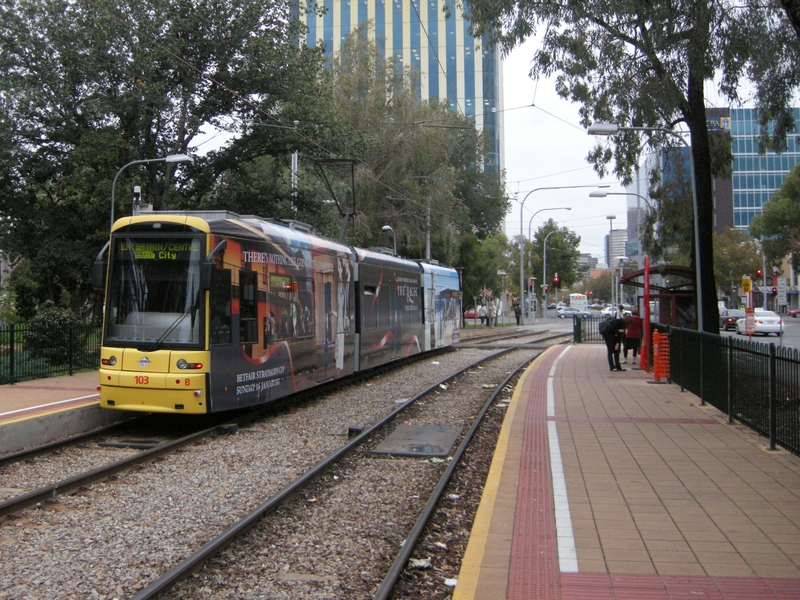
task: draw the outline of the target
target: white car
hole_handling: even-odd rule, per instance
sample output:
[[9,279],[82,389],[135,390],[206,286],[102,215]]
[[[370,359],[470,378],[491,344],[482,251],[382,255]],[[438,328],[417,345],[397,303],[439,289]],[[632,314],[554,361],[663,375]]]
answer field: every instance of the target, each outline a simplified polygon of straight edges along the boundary
[[573,307],[561,307],[557,309],[556,316],[562,319],[576,317],[576,316],[585,319],[590,318],[591,314],[586,311],[583,311]]
[[[766,336],[772,333],[782,337],[785,326],[783,319],[774,312],[760,309],[755,309],[754,314],[754,334],[762,334]],[[739,335],[746,335],[746,318],[741,318],[736,323],[736,330]]]
[[[605,317],[616,318],[618,313],[616,306],[606,306],[601,312],[601,316]],[[624,308],[623,312],[623,316],[632,314],[630,310],[625,310]]]

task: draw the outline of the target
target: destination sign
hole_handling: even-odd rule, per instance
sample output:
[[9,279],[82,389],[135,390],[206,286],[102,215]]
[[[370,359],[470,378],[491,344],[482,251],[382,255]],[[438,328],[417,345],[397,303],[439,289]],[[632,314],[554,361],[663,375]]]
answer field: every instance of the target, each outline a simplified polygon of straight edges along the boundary
[[200,240],[193,240],[162,242],[148,241],[136,241],[127,239],[120,242],[119,249],[120,253],[124,254],[132,252],[136,260],[168,260],[187,259],[190,252],[200,252]]

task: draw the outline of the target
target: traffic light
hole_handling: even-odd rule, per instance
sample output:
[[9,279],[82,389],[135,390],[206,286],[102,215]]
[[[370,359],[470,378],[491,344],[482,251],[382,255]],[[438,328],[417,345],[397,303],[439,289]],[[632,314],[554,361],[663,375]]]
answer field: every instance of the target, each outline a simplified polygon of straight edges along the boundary
[[548,285],[544,285],[544,291],[547,292],[549,288],[549,286]]
[[756,273],[757,277],[761,277],[763,274],[763,273],[762,269],[757,269]]
[[557,273],[554,275],[553,282],[554,288],[559,288],[560,284],[560,278],[558,274]]
[[530,281],[528,283],[528,291],[529,293],[533,293],[533,283],[534,282]]
[[777,294],[777,289],[776,287],[772,287],[772,291],[771,289],[773,295]]

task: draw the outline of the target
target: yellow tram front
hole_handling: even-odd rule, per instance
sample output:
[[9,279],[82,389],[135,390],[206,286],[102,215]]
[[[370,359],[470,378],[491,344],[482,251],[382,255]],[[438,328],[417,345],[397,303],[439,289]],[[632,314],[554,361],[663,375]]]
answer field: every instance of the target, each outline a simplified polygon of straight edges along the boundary
[[206,259],[209,229],[205,220],[196,217],[160,215],[156,217],[144,216],[121,219],[114,225],[108,250],[108,264],[99,261],[97,268],[107,270],[103,336],[99,377],[101,406],[110,409],[150,412],[198,414],[209,412],[208,383],[209,361],[207,325],[208,313],[206,286],[201,284],[202,263]]

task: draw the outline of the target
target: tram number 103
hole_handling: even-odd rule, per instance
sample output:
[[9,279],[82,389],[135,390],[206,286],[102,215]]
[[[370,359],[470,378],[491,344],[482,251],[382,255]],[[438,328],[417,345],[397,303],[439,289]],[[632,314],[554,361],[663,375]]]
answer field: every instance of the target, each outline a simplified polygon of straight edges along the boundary
[[149,383],[149,376],[143,375],[138,375],[134,377],[135,383],[138,385],[148,385]]

